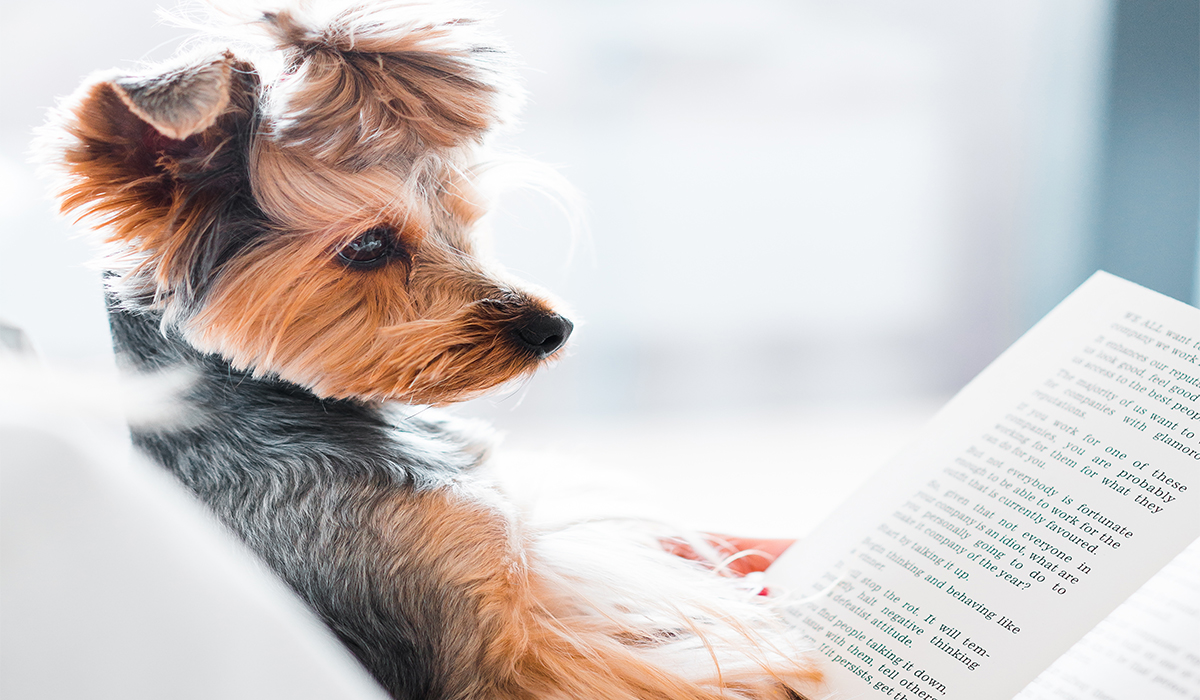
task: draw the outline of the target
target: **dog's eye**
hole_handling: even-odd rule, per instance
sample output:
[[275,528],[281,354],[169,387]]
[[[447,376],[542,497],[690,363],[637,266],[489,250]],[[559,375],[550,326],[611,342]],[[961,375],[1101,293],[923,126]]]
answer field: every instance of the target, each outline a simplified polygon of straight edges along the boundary
[[393,252],[396,244],[394,230],[383,226],[370,229],[362,233],[339,250],[337,254],[339,260],[348,266],[358,268],[371,268],[383,264]]

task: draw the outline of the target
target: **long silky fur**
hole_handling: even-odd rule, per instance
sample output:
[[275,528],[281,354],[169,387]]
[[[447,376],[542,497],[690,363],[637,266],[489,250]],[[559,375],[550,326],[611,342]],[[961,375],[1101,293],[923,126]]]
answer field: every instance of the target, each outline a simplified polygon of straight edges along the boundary
[[277,112],[285,116],[274,123],[275,132],[283,144],[298,146],[322,160],[358,169],[388,159],[411,159],[429,148],[454,148],[466,141],[477,141],[513,113],[519,91],[509,78],[510,68],[505,50],[474,32],[474,19],[441,12],[415,14],[412,3],[385,1],[330,13],[315,2],[302,9],[285,9],[266,13],[261,22],[280,47],[288,51],[288,78],[274,96]]
[[[461,400],[531,373],[557,355],[515,339],[531,320],[552,318],[556,304],[548,295],[513,280],[479,254],[474,238],[485,209],[479,141],[506,119],[517,94],[496,43],[479,38],[476,23],[425,5],[387,2],[329,8],[314,5],[272,10],[254,19],[252,29],[269,38],[269,54],[244,58],[225,47],[209,48],[136,75],[98,73],[54,113],[41,141],[42,158],[55,170],[61,207],[100,228],[109,274],[109,313],[118,360],[130,374],[183,373],[193,381],[183,393],[186,422],[134,426],[134,444],[177,477],[299,594],[394,697],[407,700],[688,700],[799,698],[820,676],[764,601],[701,566],[666,553],[659,542],[675,534],[610,522],[541,529],[524,522],[499,489],[475,472],[490,452],[488,431],[421,406]],[[335,253],[364,230],[386,230],[396,251],[383,265],[364,270],[338,261]],[[274,57],[284,68],[277,74],[258,71]]]

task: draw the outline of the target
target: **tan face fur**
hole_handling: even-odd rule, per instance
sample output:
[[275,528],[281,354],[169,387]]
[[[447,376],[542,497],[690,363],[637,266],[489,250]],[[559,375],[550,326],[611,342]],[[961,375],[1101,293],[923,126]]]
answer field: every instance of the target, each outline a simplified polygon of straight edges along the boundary
[[[476,146],[501,118],[512,93],[498,50],[476,40],[469,22],[416,17],[411,6],[385,2],[323,18],[271,13],[259,23],[276,45],[286,69],[264,84],[252,64],[224,51],[209,53],[139,76],[105,75],[89,83],[60,110],[44,141],[49,160],[63,172],[62,207],[100,225],[109,244],[113,294],[128,308],[157,312],[199,350],[218,353],[238,368],[300,384],[322,397],[438,403],[460,400],[529,373],[558,351],[571,326],[545,301],[481,262],[472,235],[485,206],[475,191]],[[387,239],[387,257],[362,266],[338,255],[365,233]],[[562,338],[538,342],[557,328]]]

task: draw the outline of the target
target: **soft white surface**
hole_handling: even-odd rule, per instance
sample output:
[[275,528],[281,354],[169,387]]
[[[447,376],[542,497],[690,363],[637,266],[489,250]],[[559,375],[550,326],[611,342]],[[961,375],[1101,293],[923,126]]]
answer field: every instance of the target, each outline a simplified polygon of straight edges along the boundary
[[[91,417],[39,411],[36,405],[15,399],[34,369],[23,368],[17,382],[0,367],[0,502],[0,695],[6,698],[72,700],[78,698],[136,700],[335,698],[382,700],[386,696],[305,607],[164,473],[129,457],[119,409],[108,407],[110,421],[85,408],[98,405],[85,398],[82,404]],[[84,394],[100,386],[77,383]]]
[[706,531],[752,537],[799,537],[805,534],[910,439],[941,403],[928,401],[877,406],[851,406],[757,415],[740,413],[688,418],[664,416],[641,419],[528,424],[508,435],[495,460],[512,493],[536,518],[557,519],[609,515],[655,518]]

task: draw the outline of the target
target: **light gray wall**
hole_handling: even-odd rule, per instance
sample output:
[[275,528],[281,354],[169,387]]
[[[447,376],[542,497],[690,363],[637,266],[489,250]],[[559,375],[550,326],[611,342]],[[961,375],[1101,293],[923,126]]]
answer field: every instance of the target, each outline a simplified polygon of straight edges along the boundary
[[1105,116],[1106,128],[1105,146],[1098,174],[1100,197],[1095,211],[1093,244],[1089,251],[1091,264],[1185,301],[1191,301],[1195,290],[1194,276],[1197,253],[1197,222],[1200,217],[1200,3],[1188,2],[1119,0],[1115,17]]

